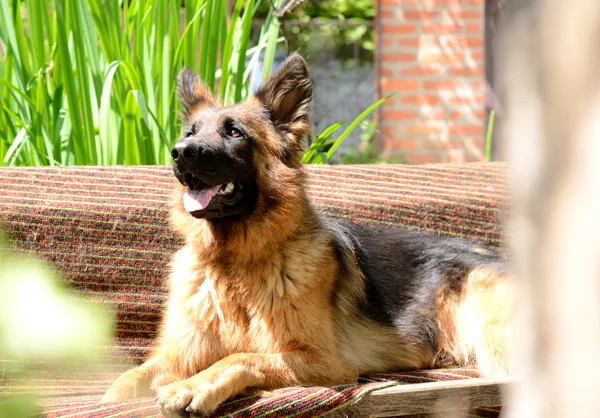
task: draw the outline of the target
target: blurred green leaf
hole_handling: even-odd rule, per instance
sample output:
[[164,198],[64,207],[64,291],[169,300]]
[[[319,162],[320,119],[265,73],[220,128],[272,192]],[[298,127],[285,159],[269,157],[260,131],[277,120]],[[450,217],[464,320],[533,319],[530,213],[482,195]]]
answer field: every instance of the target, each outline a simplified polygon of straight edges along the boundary
[[47,267],[36,261],[19,258],[5,260],[0,266],[0,307],[0,339],[5,355],[20,359],[48,359],[64,361],[90,361],[100,347],[110,343],[112,335],[112,317],[95,306],[85,302],[82,298],[75,297],[65,289]]

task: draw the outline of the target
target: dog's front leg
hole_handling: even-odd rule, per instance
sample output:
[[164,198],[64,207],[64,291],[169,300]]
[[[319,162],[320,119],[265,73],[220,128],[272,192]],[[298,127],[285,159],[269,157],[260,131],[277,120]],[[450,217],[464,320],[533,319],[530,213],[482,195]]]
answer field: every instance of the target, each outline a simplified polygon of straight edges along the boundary
[[159,389],[158,403],[164,416],[181,415],[187,413],[200,416],[212,413],[223,402],[236,395],[247,393],[247,389],[272,389],[304,383],[312,383],[320,381],[320,367],[311,366],[305,354],[299,353],[287,353],[283,354],[237,354],[231,355],[217,362],[207,369],[185,380],[176,382]]
[[[165,372],[161,373],[166,367],[167,363],[161,355],[155,355],[139,366],[131,369],[120,375],[116,381],[111,385],[101,400],[101,403],[113,402],[154,395],[151,384],[160,384],[155,382],[158,376],[164,377],[160,381],[164,381]],[[169,382],[177,379],[174,376]]]

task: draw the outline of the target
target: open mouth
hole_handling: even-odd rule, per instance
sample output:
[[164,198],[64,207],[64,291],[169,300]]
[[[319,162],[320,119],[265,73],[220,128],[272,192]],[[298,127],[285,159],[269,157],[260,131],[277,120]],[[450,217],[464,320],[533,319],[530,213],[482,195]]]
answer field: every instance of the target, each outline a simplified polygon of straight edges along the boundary
[[186,173],[183,179],[183,183],[187,186],[188,190],[183,195],[183,203],[186,211],[191,212],[201,211],[205,209],[214,201],[218,200],[222,203],[231,205],[236,203],[239,199],[241,190],[241,186],[234,182],[230,182],[214,185],[209,185],[190,173]]

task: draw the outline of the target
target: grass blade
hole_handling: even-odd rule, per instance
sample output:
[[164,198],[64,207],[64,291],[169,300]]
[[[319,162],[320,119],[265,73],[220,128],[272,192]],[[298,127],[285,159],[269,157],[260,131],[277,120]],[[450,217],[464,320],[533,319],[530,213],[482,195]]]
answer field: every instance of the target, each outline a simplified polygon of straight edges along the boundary
[[25,128],[21,128],[13,141],[11,145],[8,149],[3,162],[6,165],[13,166],[18,155],[19,154],[18,150],[24,145],[27,138],[27,132]]
[[229,25],[229,30],[227,34],[223,51],[221,65],[221,96],[226,104],[226,95],[229,83],[230,65],[230,61],[232,57],[233,48],[233,44],[236,33],[238,19],[243,5],[243,0],[237,0],[231,18]]
[[138,105],[134,94],[131,90],[127,95],[125,107],[125,112],[123,120],[124,132],[124,165],[136,165],[141,163],[139,148],[136,133],[136,124]]
[[338,122],[331,125],[327,128],[320,134],[316,136],[315,140],[310,144],[307,150],[304,154],[301,161],[304,164],[310,163],[313,157],[318,150],[325,146],[325,143],[331,134],[341,127],[349,122]]
[[249,0],[244,11],[242,19],[242,25],[240,37],[241,38],[238,50],[238,58],[234,94],[234,102],[236,103],[241,100],[244,80],[241,75],[244,74],[244,70],[246,58],[246,52],[250,35],[254,4],[254,0]]
[[486,163],[491,161],[491,154],[492,146],[493,134],[495,119],[495,111],[491,110],[490,112],[487,129],[486,135],[485,158]]
[[117,160],[113,157],[116,155],[114,147],[115,141],[118,137],[114,120],[110,124],[110,105],[113,80],[115,73],[121,62],[119,61],[114,61],[108,65],[101,95],[100,104],[100,116],[99,130],[100,142],[102,145],[102,159],[101,163],[108,164],[115,164]]
[[390,94],[374,103],[362,112],[357,118],[352,121],[348,127],[344,131],[335,141],[331,147],[327,152],[326,155],[329,160],[335,151],[358,124],[374,110],[394,95]]

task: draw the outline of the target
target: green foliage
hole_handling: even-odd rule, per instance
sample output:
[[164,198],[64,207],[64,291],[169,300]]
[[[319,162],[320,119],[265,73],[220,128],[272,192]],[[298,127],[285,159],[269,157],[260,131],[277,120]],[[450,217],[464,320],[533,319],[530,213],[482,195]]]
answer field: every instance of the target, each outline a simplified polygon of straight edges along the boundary
[[184,8],[180,10],[180,3],[154,0],[86,0],[55,0],[47,3],[40,0],[11,1],[0,0],[0,161],[7,165],[130,164],[164,164],[170,161],[169,149],[179,132],[175,89],[177,72],[185,65],[197,73],[214,90],[218,89],[224,104],[236,103],[249,95],[248,79],[262,49],[266,49],[265,60],[272,62],[279,33],[279,24],[270,11],[259,33],[257,46],[249,48],[251,22],[257,8],[254,0],[236,0],[232,17],[227,21],[227,0],[186,0]]
[[[285,27],[290,49],[310,57],[312,52],[334,49],[335,57],[343,62],[355,58],[355,42],[359,48],[359,59],[363,62],[372,63],[375,46],[373,34],[373,23],[376,12],[373,0],[333,0],[329,1],[313,0],[306,0],[301,2],[301,6],[289,13],[283,14],[282,19]],[[258,17],[266,15],[269,10],[268,4],[263,3],[258,12]]]
[[[394,94],[390,94],[374,103],[366,109],[356,118],[351,122],[339,122],[332,125],[327,128],[312,141],[309,148],[303,156],[302,163],[319,164],[326,163],[332,158],[333,154],[351,132],[374,110],[390,98]],[[337,139],[329,139],[333,133],[346,124],[349,125]]]
[[376,121],[372,120],[361,125],[362,131],[359,145],[346,150],[339,160],[339,163],[344,164],[384,164],[388,163],[393,164],[406,164],[407,162],[402,155],[397,155],[389,157],[385,157],[381,156],[377,149],[374,136],[376,132]]
[[[113,332],[113,318],[109,309],[96,306],[67,290],[48,267],[39,262],[8,251],[6,240],[0,231],[0,321],[0,351],[4,360],[0,365],[0,380],[6,379],[10,382],[17,379],[26,381],[30,377],[42,375],[47,376],[48,372],[58,372],[74,367],[80,370],[98,363],[102,347],[110,344]],[[18,394],[6,393],[0,399],[0,416],[13,418],[40,416],[40,411],[35,404],[36,394]]]
[[[170,162],[170,149],[179,132],[175,87],[177,73],[185,65],[198,74],[227,106],[249,97],[251,76],[261,57],[264,61],[262,79],[268,75],[280,37],[280,23],[269,8],[255,39],[255,45],[250,47],[252,23],[260,7],[272,1],[237,0],[228,19],[226,0],[186,0],[182,9],[177,1],[139,0],[54,0],[47,3],[40,0],[0,0],[0,165],[66,165],[165,164]],[[356,13],[352,2],[340,2],[338,12],[326,5],[315,6],[332,13]],[[282,0],[273,0],[272,5],[278,9]]]
[[[335,20],[340,23],[330,27],[339,44],[348,46],[356,42],[358,42],[363,50],[374,52],[375,45],[373,39],[373,32],[372,23],[375,17],[375,2],[371,0],[344,0],[320,1],[313,0],[307,1],[303,10],[307,16]],[[367,58],[371,59],[370,53]]]
[[43,417],[41,408],[36,404],[37,396],[33,394],[13,394],[9,395],[6,395],[0,398],[0,417],[21,418]]

